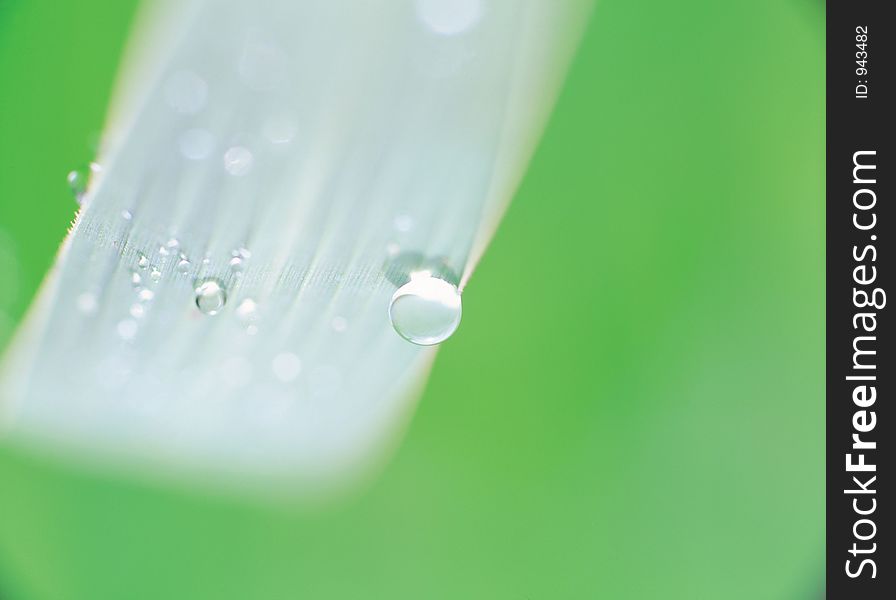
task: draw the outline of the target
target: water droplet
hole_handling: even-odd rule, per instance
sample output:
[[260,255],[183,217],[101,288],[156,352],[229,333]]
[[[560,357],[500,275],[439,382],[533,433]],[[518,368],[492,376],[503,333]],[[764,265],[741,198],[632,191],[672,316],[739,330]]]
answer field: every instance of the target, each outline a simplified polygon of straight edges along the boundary
[[116,327],[118,335],[124,340],[128,340],[133,339],[137,332],[138,326],[137,322],[132,319],[126,319],[119,322]]
[[272,370],[277,379],[283,382],[289,382],[297,378],[301,371],[302,363],[298,356],[290,352],[284,352],[275,356],[272,362]]
[[131,282],[134,287],[136,287],[140,286],[142,282],[142,278],[140,274],[136,271],[132,271],[131,276]]
[[133,215],[132,214],[129,210],[125,209],[126,210],[122,210],[121,215],[124,220],[131,220]]
[[179,273],[185,274],[190,270],[191,264],[189,260],[182,258],[177,264],[176,268]]
[[235,146],[228,149],[224,155],[224,165],[226,170],[231,174],[237,176],[243,176],[247,174],[252,166],[253,158],[252,154],[247,148],[240,146]]
[[77,306],[79,311],[85,314],[91,314],[95,313],[98,307],[97,299],[95,295],[88,292],[84,292],[77,297]]
[[400,232],[407,232],[411,230],[414,225],[414,221],[412,217],[408,215],[403,214],[395,217],[393,225],[396,230]]
[[226,302],[226,292],[223,286],[217,280],[211,279],[207,279],[197,283],[195,290],[195,302],[198,309],[204,314],[211,315],[215,315],[222,309]]
[[331,324],[332,327],[335,332],[341,333],[347,330],[348,326],[348,322],[347,319],[341,316],[337,316],[332,319]]
[[143,288],[138,293],[138,299],[142,302],[150,302],[154,297],[154,293],[151,289]]
[[263,135],[273,144],[288,144],[293,138],[296,131],[296,127],[293,117],[286,115],[276,115],[267,119],[262,128]]
[[241,247],[231,252],[231,256],[238,257],[245,259],[251,258],[251,253],[246,247]]
[[171,75],[165,85],[164,92],[165,100],[170,107],[180,114],[195,114],[202,110],[207,101],[208,89],[206,82],[196,74],[189,71],[180,71]]
[[93,173],[100,173],[103,169],[101,165],[97,162],[91,162],[89,165],[89,170]]
[[433,32],[443,35],[455,35],[468,30],[475,26],[481,18],[482,10],[482,0],[417,0],[416,7],[418,16]]
[[214,136],[206,130],[202,129],[190,129],[181,134],[178,143],[179,148],[182,155],[189,160],[197,161],[207,158],[211,153],[215,144]]
[[139,304],[134,304],[129,308],[129,313],[132,317],[137,318],[143,318],[145,311],[143,305]]
[[242,321],[250,321],[257,318],[257,304],[252,298],[246,298],[236,307],[235,312],[238,318]]
[[77,170],[73,170],[67,174],[67,181],[71,191],[77,204],[80,205],[83,203],[83,199],[87,184],[87,176],[82,172]]
[[153,268],[150,274],[150,279],[151,277],[152,281],[157,282],[161,279],[162,274],[161,271],[157,268]]
[[175,238],[171,238],[165,243],[166,247],[173,250],[178,248],[180,244],[179,240]]
[[389,309],[389,316],[394,329],[405,339],[415,344],[428,346],[438,344],[450,337],[456,330],[460,322],[462,310],[460,293],[455,285],[433,276],[427,272],[412,275],[410,281],[399,288],[393,295]]
[[145,269],[149,266],[150,262],[147,256],[141,253],[138,256],[137,264],[141,269]]
[[230,267],[234,271],[242,271],[243,267],[243,259],[238,256],[234,256],[229,262]]
[[163,245],[159,247],[159,251],[158,251],[161,256],[168,256],[170,253],[167,247]]

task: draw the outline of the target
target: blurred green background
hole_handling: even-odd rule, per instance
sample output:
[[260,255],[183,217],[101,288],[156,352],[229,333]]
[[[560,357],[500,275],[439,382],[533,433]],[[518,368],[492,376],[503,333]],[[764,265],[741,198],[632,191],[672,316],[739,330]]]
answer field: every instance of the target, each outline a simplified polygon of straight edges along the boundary
[[[506,219],[465,294],[464,325],[443,349],[405,440],[381,476],[358,496],[312,511],[214,496],[91,474],[0,447],[0,598],[17,600],[375,598],[546,598],[781,599],[822,597],[824,533],[824,353],[824,5],[806,0],[642,2],[602,0],[598,4],[548,130]],[[0,0],[0,344],[5,344],[49,266],[76,208],[64,180],[68,170],[90,162],[135,4],[134,0]]]

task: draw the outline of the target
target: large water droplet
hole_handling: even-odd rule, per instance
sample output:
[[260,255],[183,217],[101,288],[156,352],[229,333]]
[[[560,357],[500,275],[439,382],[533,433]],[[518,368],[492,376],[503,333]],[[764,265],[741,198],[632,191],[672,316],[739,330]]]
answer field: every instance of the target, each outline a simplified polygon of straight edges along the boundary
[[423,272],[412,276],[410,281],[399,288],[393,295],[389,309],[390,320],[395,330],[404,338],[412,343],[425,346],[439,344],[451,336],[456,330],[460,322],[462,313],[461,296],[456,286],[444,280]]
[[226,302],[226,291],[222,285],[216,280],[212,279],[198,281],[195,290],[196,294],[195,301],[197,308],[204,314],[211,315],[215,315],[222,309]]

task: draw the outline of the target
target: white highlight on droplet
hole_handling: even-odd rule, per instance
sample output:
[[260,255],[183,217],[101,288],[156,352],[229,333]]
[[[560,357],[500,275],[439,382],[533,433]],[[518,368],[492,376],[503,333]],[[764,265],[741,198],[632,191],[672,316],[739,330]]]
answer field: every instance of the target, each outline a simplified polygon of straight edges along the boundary
[[456,331],[461,319],[462,309],[460,292],[455,285],[433,276],[428,271],[411,275],[411,280],[399,288],[392,297],[389,309],[389,316],[392,324],[397,333],[412,343],[425,346],[439,344],[448,338]]
[[207,158],[211,153],[214,147],[214,136],[206,130],[202,129],[190,129],[181,134],[178,144],[181,154],[186,158],[190,160],[201,160]]
[[417,0],[416,7],[418,18],[435,33],[443,35],[454,35],[462,33],[471,29],[480,21],[482,14],[482,0]]
[[295,380],[301,372],[302,364],[298,356],[290,352],[284,352],[276,355],[272,362],[272,370],[277,379],[285,383]]
[[178,71],[169,77],[164,88],[164,97],[167,104],[178,113],[188,115],[197,113],[203,109],[207,101],[208,89],[206,82],[196,74],[190,71]]
[[246,148],[242,146],[235,146],[228,149],[224,155],[224,165],[226,170],[231,174],[237,176],[243,176],[247,174],[251,168],[253,161],[252,153]]

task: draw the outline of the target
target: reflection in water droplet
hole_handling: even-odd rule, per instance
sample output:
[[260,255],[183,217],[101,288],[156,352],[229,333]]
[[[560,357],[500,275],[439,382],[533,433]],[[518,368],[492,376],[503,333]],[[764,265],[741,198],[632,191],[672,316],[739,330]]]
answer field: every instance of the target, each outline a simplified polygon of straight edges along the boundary
[[150,273],[150,277],[154,282],[158,282],[161,278],[162,273],[161,272],[158,268],[153,268],[151,272]]
[[80,205],[83,203],[83,197],[86,190],[87,180],[87,176],[79,170],[73,170],[67,174],[67,181],[71,191],[77,204]]
[[302,363],[298,356],[290,352],[283,352],[274,357],[272,364],[272,369],[275,376],[282,382],[290,382],[300,375]]
[[455,332],[460,322],[462,310],[460,293],[455,285],[424,272],[412,277],[410,281],[399,288],[393,295],[389,309],[389,316],[394,329],[407,340],[418,345],[432,345],[441,343]]
[[217,280],[211,279],[198,281],[195,290],[195,302],[197,307],[203,314],[212,315],[217,314],[226,303],[226,292],[223,286]]
[[228,149],[224,155],[224,165],[226,170],[231,174],[237,176],[243,176],[247,174],[252,166],[253,158],[252,154],[247,148],[240,146],[235,146]]
[[230,266],[233,271],[242,271],[243,267],[243,259],[238,256],[234,256],[229,262]]
[[191,264],[189,260],[182,258],[177,264],[176,268],[179,273],[186,273],[190,270]]
[[138,256],[138,260],[137,262],[138,266],[142,269],[146,269],[149,266],[150,262],[148,258],[144,254],[140,253]]
[[475,26],[481,18],[482,8],[482,0],[417,0],[416,6],[418,16],[433,32],[443,35],[455,35],[468,30]]

